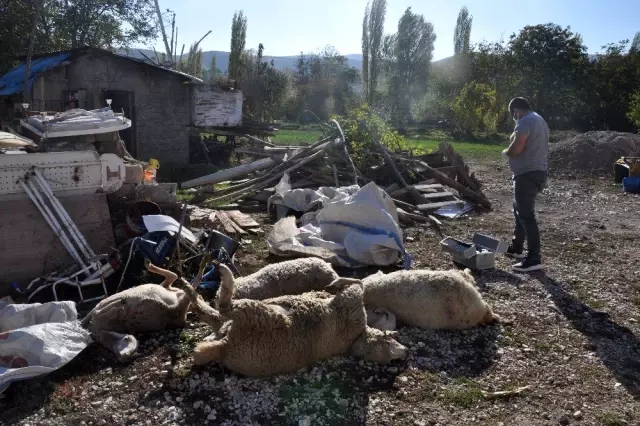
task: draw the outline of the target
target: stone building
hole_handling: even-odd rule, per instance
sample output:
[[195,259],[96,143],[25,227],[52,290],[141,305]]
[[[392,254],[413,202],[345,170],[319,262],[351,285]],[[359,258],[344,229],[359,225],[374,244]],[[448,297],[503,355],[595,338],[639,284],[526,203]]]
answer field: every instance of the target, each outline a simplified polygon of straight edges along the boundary
[[[190,137],[200,129],[211,127],[237,126],[241,124],[242,108],[242,92],[235,90],[227,90],[204,83],[198,78],[138,59],[95,48],[86,47],[67,51],[33,57],[30,76],[31,92],[30,111],[64,111],[72,108],[95,109],[107,106],[106,99],[111,99],[113,111],[122,112],[132,120],[132,127],[120,133],[130,153],[139,159],[157,158],[161,164],[184,165],[189,163]],[[0,78],[0,103],[17,107],[21,104],[25,72],[23,63]]]

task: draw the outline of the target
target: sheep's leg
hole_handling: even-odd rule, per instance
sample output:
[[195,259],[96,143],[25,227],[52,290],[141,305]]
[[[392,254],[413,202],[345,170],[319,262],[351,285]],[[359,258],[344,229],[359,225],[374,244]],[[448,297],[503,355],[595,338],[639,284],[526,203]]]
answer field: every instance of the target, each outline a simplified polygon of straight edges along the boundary
[[147,262],[146,267],[148,271],[164,277],[165,278],[160,285],[169,290],[171,286],[178,278],[177,274],[165,269],[160,268],[150,262]]
[[227,343],[226,339],[200,343],[195,347],[193,356],[194,358],[194,365],[203,365],[212,362],[219,362],[223,360],[225,356]]
[[218,306],[220,313],[225,313],[231,310],[234,290],[234,282],[235,280],[232,272],[227,266],[223,264],[218,264],[219,269],[221,278],[221,284],[219,289],[219,293]]
[[511,325],[514,321],[507,320],[498,315],[493,312],[491,308],[487,304],[487,310],[485,314],[481,320],[481,325],[488,325],[496,323],[500,323],[504,325]]
[[212,307],[207,303],[204,300],[190,284],[183,279],[178,280],[186,296],[183,300],[188,305],[185,309],[185,317],[188,308],[190,307],[195,314],[203,321],[216,331],[219,329],[223,322],[223,320],[219,312]]

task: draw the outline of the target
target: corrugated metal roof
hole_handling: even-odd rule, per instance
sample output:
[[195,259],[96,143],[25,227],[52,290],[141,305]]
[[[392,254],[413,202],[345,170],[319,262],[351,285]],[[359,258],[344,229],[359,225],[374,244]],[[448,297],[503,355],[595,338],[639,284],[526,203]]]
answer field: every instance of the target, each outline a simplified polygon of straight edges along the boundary
[[[25,72],[25,63],[22,63],[0,78],[0,96],[6,96],[16,94],[23,91]],[[54,67],[70,57],[72,53],[68,52],[66,53],[62,53],[51,56],[46,56],[38,58],[32,60],[31,65],[29,81],[29,87],[33,87],[32,86],[39,73],[44,72]]]

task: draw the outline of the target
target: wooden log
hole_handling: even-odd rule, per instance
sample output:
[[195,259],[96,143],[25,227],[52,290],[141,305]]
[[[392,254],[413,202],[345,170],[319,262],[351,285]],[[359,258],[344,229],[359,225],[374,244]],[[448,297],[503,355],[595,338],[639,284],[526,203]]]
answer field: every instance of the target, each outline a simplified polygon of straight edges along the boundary
[[324,153],[326,146],[321,150],[317,151],[311,155],[290,167],[286,169],[276,173],[269,177],[265,177],[261,178],[259,183],[244,189],[239,190],[233,193],[212,200],[214,201],[218,201],[222,199],[226,199],[230,202],[236,200],[250,192],[253,192],[262,189],[272,182],[282,177],[285,173],[289,173],[312,161],[319,159]]
[[431,200],[448,197],[452,197],[455,198],[454,194],[450,192],[446,191],[442,191],[444,192],[438,192],[423,194],[420,195],[421,198],[427,200]]
[[412,211],[416,210],[416,206],[406,202],[396,199],[392,198],[393,202],[397,205],[395,206]]
[[464,206],[464,202],[460,200],[452,200],[448,201],[438,202],[423,204],[416,206],[418,210],[423,211],[434,211],[440,208],[448,206],[455,205],[460,207]]
[[301,161],[300,159],[309,154],[325,148],[330,144],[331,137],[322,140],[309,147],[307,150],[299,152],[293,156],[272,169],[264,176],[257,177],[241,184],[228,187],[217,192],[220,195],[234,193],[244,188],[248,188],[264,180],[268,176],[274,175],[286,167],[296,162]]
[[256,161],[228,169],[222,170],[221,171],[184,182],[179,186],[183,189],[189,188],[202,185],[213,184],[225,181],[237,177],[246,175],[254,171],[273,167],[279,164],[282,161],[275,160],[271,158],[265,158]]
[[251,141],[259,143],[264,145],[265,146],[273,147],[276,146],[276,145],[270,142],[265,141],[256,137],[246,134],[243,136]]
[[456,170],[456,180],[465,186],[475,191],[480,191],[482,186],[478,179],[475,176],[475,174],[471,173],[469,168],[462,157],[457,153],[451,145],[445,142],[441,142],[439,146],[440,150],[444,153],[444,155]]

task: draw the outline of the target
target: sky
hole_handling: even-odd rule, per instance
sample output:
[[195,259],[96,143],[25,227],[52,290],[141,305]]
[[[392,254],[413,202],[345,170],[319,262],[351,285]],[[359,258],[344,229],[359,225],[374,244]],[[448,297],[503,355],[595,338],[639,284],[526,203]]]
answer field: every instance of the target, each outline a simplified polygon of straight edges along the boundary
[[[246,48],[256,48],[262,42],[267,56],[289,56],[318,51],[327,45],[333,46],[343,55],[361,53],[362,20],[367,0],[325,0],[306,2],[291,0],[249,0],[227,1],[205,0],[159,0],[161,9],[170,9],[176,12],[176,25],[178,29],[178,51],[186,43],[185,51],[208,31],[213,31],[201,44],[203,51],[229,51],[232,18],[235,10],[242,10],[247,18],[247,33]],[[573,31],[580,33],[590,53],[598,52],[604,44],[632,38],[640,28],[640,0],[536,0],[532,1],[486,0],[449,1],[439,0],[387,0],[387,10],[384,33],[396,33],[398,21],[408,6],[433,24],[437,35],[434,53],[434,61],[453,55],[453,34],[458,13],[465,4],[473,18],[472,43],[505,39],[525,26],[552,22],[563,26],[570,26]],[[155,46],[157,50],[164,51],[162,40],[158,40]]]

